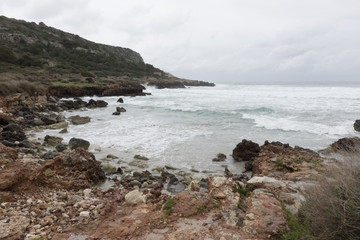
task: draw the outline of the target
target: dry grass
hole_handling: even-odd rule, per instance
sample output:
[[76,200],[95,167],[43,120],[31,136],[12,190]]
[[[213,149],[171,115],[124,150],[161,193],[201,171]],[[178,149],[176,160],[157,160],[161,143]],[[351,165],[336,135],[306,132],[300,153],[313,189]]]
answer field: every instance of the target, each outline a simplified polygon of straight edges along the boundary
[[308,191],[308,199],[300,210],[299,215],[303,222],[309,229],[315,239],[332,239],[336,240],[345,239],[353,240],[360,239],[360,154],[355,154],[351,156],[345,157],[343,161],[328,168],[325,176],[321,179],[317,185]]
[[2,97],[16,93],[26,93],[30,95],[31,96],[44,94],[45,93],[45,89],[42,85],[38,83],[34,83],[26,81],[12,81],[8,82],[0,82],[0,96],[2,96]]

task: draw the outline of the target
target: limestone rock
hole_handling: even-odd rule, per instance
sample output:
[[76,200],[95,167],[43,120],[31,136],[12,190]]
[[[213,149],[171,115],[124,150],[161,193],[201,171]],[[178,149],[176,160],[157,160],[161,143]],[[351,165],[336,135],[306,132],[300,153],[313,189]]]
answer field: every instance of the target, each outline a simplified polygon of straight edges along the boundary
[[283,182],[274,178],[265,176],[261,177],[255,176],[257,177],[252,177],[247,183],[247,185],[257,188],[285,188],[286,186],[287,185]]
[[133,204],[146,203],[146,196],[137,189],[134,190],[130,192],[125,195],[125,201],[130,204]]
[[86,117],[82,117],[78,115],[73,116],[69,117],[70,122],[75,125],[79,125],[88,123],[89,121],[90,123],[90,117],[84,116]]

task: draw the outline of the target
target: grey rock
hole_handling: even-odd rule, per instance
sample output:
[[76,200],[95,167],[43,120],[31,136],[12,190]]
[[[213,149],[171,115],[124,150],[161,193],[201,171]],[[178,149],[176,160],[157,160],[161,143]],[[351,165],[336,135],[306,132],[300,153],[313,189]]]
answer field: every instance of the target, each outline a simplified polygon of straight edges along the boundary
[[71,138],[69,141],[68,146],[69,144],[70,149],[82,148],[86,150],[89,148],[90,144],[89,142],[83,139],[77,138]]

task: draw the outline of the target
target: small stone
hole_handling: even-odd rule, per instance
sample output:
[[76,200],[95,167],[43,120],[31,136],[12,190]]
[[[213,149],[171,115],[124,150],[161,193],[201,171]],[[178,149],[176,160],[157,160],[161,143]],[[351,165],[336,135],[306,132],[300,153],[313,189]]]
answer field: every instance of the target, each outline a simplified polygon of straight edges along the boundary
[[80,212],[79,216],[80,220],[86,219],[90,218],[90,213],[87,211],[84,211]]
[[89,197],[92,191],[92,190],[88,188],[84,190],[83,191],[85,197]]
[[108,154],[106,157],[106,158],[117,159],[118,159],[118,157],[112,154]]
[[68,133],[68,129],[66,128],[63,129],[58,133],[63,134]]

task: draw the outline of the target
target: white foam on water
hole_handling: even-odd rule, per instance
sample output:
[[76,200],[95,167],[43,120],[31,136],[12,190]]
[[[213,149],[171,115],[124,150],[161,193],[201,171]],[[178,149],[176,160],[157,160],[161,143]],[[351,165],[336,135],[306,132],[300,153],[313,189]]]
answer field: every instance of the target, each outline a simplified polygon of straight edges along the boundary
[[[92,109],[87,111],[64,112],[67,117],[74,115],[91,116],[91,122],[84,125],[70,125],[67,134],[59,134],[55,131],[48,130],[37,135],[43,138],[46,134],[62,136],[65,143],[72,137],[78,137],[88,140],[94,146],[99,146],[103,148],[110,148],[123,153],[124,160],[131,161],[134,154],[142,154],[150,158],[149,164],[156,165],[170,164],[176,167],[196,168],[200,170],[213,170],[223,171],[221,164],[226,164],[230,167],[235,166],[230,156],[233,148],[244,138],[249,139],[262,144],[264,140],[288,142],[292,145],[297,145],[314,149],[325,147],[336,139],[357,134],[352,127],[354,120],[359,118],[360,108],[360,88],[330,87],[307,87],[252,85],[221,85],[214,87],[194,87],[183,89],[146,89],[153,94],[145,97],[123,97],[124,104],[117,103],[118,97],[107,97],[101,98],[109,103],[108,107]],[[213,163],[212,160],[221,151],[229,156],[225,163]],[[124,106],[128,111],[118,116],[113,116],[116,106]],[[85,101],[91,99],[86,96]]]

